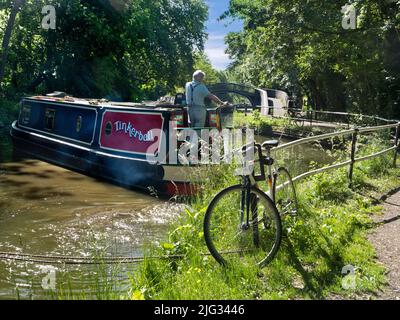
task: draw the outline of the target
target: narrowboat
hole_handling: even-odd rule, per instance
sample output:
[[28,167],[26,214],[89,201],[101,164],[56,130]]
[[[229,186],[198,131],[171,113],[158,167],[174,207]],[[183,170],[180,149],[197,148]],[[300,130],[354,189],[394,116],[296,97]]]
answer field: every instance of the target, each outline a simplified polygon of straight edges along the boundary
[[[168,141],[161,141],[169,134],[171,121],[180,129],[188,128],[188,113],[184,106],[184,94],[157,102],[139,103],[125,103],[75,98],[62,93],[56,93],[45,96],[27,97],[21,100],[19,119],[12,124],[11,133],[16,151],[27,155],[84,174],[130,188],[139,188],[155,191],[160,195],[172,196],[177,195],[189,195],[193,193],[193,188],[190,184],[190,166],[173,165],[148,161],[159,152],[163,143],[168,150]],[[218,127],[218,117],[215,109],[210,109],[207,116],[209,129]]]

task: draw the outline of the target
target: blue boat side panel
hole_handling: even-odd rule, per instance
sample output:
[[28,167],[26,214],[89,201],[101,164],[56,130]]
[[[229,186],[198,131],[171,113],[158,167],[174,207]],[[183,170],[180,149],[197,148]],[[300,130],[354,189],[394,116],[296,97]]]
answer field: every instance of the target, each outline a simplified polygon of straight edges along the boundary
[[[97,108],[78,106],[71,106],[45,102],[25,100],[23,102],[23,106],[30,106],[30,113],[29,117],[24,116],[23,107],[22,107],[18,125],[24,128],[28,128],[34,131],[58,138],[65,139],[86,144],[92,144],[94,140],[96,126],[98,114]],[[50,112],[54,115],[54,125],[52,129],[49,129],[46,125],[46,113]]]

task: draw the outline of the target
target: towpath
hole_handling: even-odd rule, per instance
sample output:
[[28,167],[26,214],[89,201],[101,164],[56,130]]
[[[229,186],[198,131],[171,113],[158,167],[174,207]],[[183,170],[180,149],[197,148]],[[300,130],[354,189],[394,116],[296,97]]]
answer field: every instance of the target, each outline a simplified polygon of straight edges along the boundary
[[378,227],[369,234],[369,239],[376,249],[379,261],[385,266],[387,270],[388,286],[383,289],[375,298],[381,299],[400,300],[400,192],[397,193],[389,197],[383,202],[384,212],[383,216],[374,217],[374,222],[378,224]]

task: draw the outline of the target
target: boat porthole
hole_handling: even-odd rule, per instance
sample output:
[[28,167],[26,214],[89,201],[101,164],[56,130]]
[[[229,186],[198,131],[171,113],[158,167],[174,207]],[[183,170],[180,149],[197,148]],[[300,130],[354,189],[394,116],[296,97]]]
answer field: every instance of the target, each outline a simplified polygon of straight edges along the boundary
[[20,119],[20,123],[23,125],[28,125],[30,123],[31,113],[31,107],[28,105],[23,105],[21,110]]
[[78,116],[76,126],[76,131],[78,134],[81,130],[82,126],[82,116]]
[[49,131],[53,131],[55,128],[55,121],[56,111],[53,109],[46,109],[45,116],[45,129]]
[[107,122],[105,129],[105,134],[108,136],[112,134],[112,126],[111,122]]

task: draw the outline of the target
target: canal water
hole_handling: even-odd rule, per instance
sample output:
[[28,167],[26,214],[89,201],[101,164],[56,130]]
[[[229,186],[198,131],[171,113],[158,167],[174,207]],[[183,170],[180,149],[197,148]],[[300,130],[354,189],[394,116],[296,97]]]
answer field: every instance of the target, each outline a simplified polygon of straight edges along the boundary
[[[132,257],[141,255],[141,248],[152,242],[164,240],[169,224],[175,221],[182,210],[182,205],[170,203],[145,194],[128,190],[93,179],[37,160],[13,158],[12,145],[7,132],[2,132],[0,140],[0,252],[19,252],[44,255],[88,256],[94,252],[116,256]],[[41,280],[47,273],[48,268],[30,263],[0,261],[0,299],[17,298],[19,294],[21,299],[39,298],[46,293],[41,290]],[[76,273],[72,280],[78,283],[73,286],[79,288],[79,282],[88,277],[82,277],[86,272],[91,273],[90,267],[83,267],[83,272]],[[126,274],[129,270],[120,270],[120,274]],[[73,267],[67,271],[74,275]],[[125,283],[129,279],[125,276]]]
[[[109,255],[134,257],[140,255],[143,247],[156,241],[164,241],[169,225],[177,219],[182,211],[184,205],[176,204],[141,193],[124,189],[33,159],[21,159],[13,156],[12,144],[7,131],[1,131],[0,136],[0,252],[16,252],[34,254],[49,255],[86,256],[96,251]],[[31,299],[47,297],[48,293],[41,288],[43,279],[49,272],[48,266],[39,265],[35,263],[0,261],[0,299]],[[295,168],[307,167],[310,162],[330,163],[333,159],[314,147],[296,147],[281,155],[283,161]],[[57,271],[70,275],[69,281],[76,290],[86,288],[94,272],[93,267],[86,266],[76,267],[58,267]],[[123,268],[113,275],[119,279],[118,286],[122,291],[129,286],[128,270]],[[258,137],[260,141],[266,137]]]

